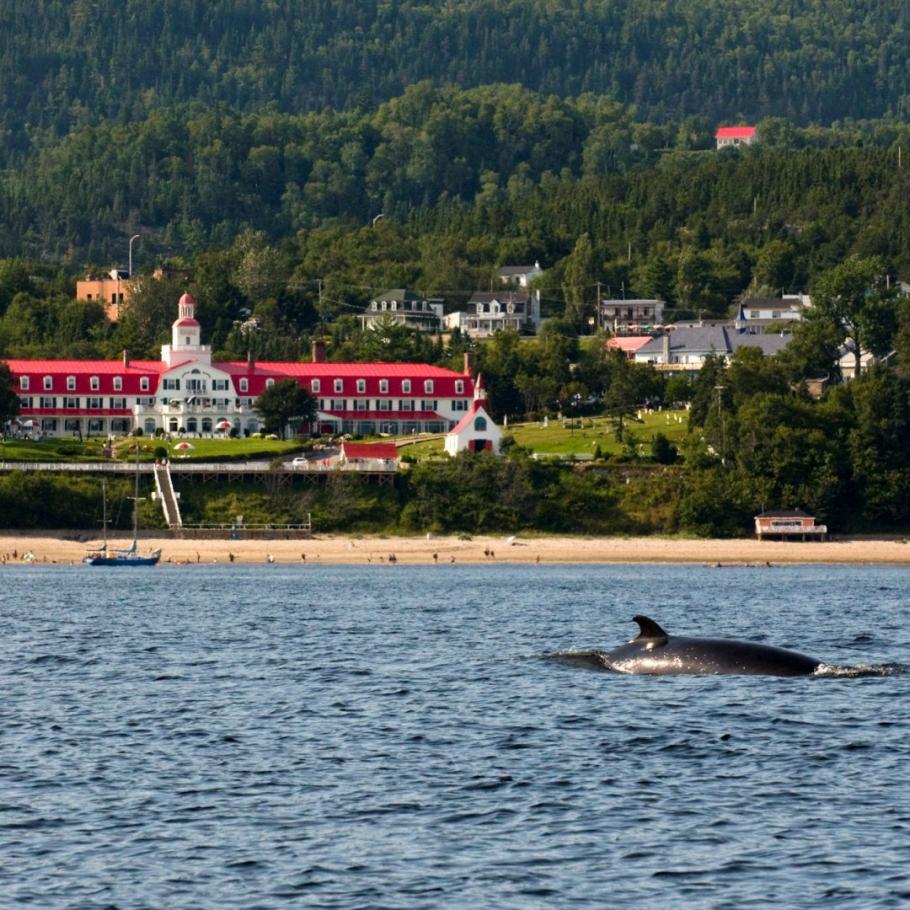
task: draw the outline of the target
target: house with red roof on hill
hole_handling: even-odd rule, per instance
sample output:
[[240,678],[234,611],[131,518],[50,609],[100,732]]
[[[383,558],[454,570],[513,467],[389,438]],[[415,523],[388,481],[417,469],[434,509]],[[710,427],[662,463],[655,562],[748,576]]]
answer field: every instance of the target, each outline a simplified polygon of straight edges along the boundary
[[754,144],[758,141],[758,135],[756,127],[752,126],[733,126],[718,128],[715,135],[717,149]]
[[146,435],[183,433],[208,436],[219,426],[229,426],[239,434],[250,434],[263,429],[254,405],[261,391],[278,381],[291,377],[317,400],[317,417],[312,426],[301,429],[319,433],[367,435],[378,433],[447,432],[470,410],[475,387],[467,365],[463,374],[424,363],[332,363],[325,360],[323,344],[313,343],[313,362],[213,362],[211,347],[201,343],[201,325],[195,317],[195,300],[187,293],[180,298],[170,343],[163,345],[159,361],[133,361],[125,352],[121,360],[103,361],[7,359],[20,404],[20,423],[44,435],[117,435],[140,430]]
[[474,399],[468,412],[456,426],[445,435],[445,450],[449,455],[454,456],[465,450],[472,452],[488,452],[497,455],[501,452],[502,431],[488,413],[485,406],[486,392],[482,377],[478,375],[474,390]]

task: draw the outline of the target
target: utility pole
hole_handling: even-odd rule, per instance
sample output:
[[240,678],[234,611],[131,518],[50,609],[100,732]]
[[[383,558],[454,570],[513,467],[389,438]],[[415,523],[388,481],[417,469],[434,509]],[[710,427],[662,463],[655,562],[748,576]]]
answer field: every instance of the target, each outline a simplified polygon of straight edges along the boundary
[[601,282],[598,280],[596,284],[596,326],[599,331],[601,328],[601,317],[602,313],[601,300]]

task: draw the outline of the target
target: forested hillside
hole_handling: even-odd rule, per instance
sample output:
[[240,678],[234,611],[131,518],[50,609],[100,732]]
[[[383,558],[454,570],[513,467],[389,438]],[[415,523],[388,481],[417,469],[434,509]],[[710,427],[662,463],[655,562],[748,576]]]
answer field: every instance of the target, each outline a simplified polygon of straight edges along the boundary
[[498,82],[515,83],[562,98],[593,91],[636,106],[642,119],[667,120],[698,113],[712,120],[785,116],[800,124],[907,113],[910,73],[905,64],[910,28],[910,6],[897,0],[643,0],[323,0],[5,0],[0,6],[0,131],[6,156],[78,127],[108,119],[123,123],[143,118],[152,109],[192,100],[226,104],[248,113],[269,105],[288,113],[369,107],[399,95],[420,79],[466,87]]

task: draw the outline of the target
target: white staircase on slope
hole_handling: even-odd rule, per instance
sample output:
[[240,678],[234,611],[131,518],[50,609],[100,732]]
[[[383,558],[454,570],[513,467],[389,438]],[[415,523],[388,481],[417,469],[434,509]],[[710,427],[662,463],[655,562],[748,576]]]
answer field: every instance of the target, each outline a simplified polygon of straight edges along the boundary
[[168,527],[172,529],[178,529],[182,527],[182,521],[177,497],[175,493],[168,463],[156,463],[154,469],[155,482],[158,495]]

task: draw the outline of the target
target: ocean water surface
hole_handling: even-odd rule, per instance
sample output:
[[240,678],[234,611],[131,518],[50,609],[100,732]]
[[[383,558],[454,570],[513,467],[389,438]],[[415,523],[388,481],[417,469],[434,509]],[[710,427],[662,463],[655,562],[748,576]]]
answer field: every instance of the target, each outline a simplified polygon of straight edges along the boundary
[[[39,565],[0,567],[0,907],[73,908],[593,908],[900,907],[910,905],[910,637],[910,571],[887,567],[806,567],[720,570],[678,566],[399,566],[177,566],[124,570]],[[867,676],[815,678],[624,676],[571,665],[553,655],[615,646],[635,635],[635,613],[649,614],[671,633],[746,638],[800,650],[832,664],[884,668]]]

